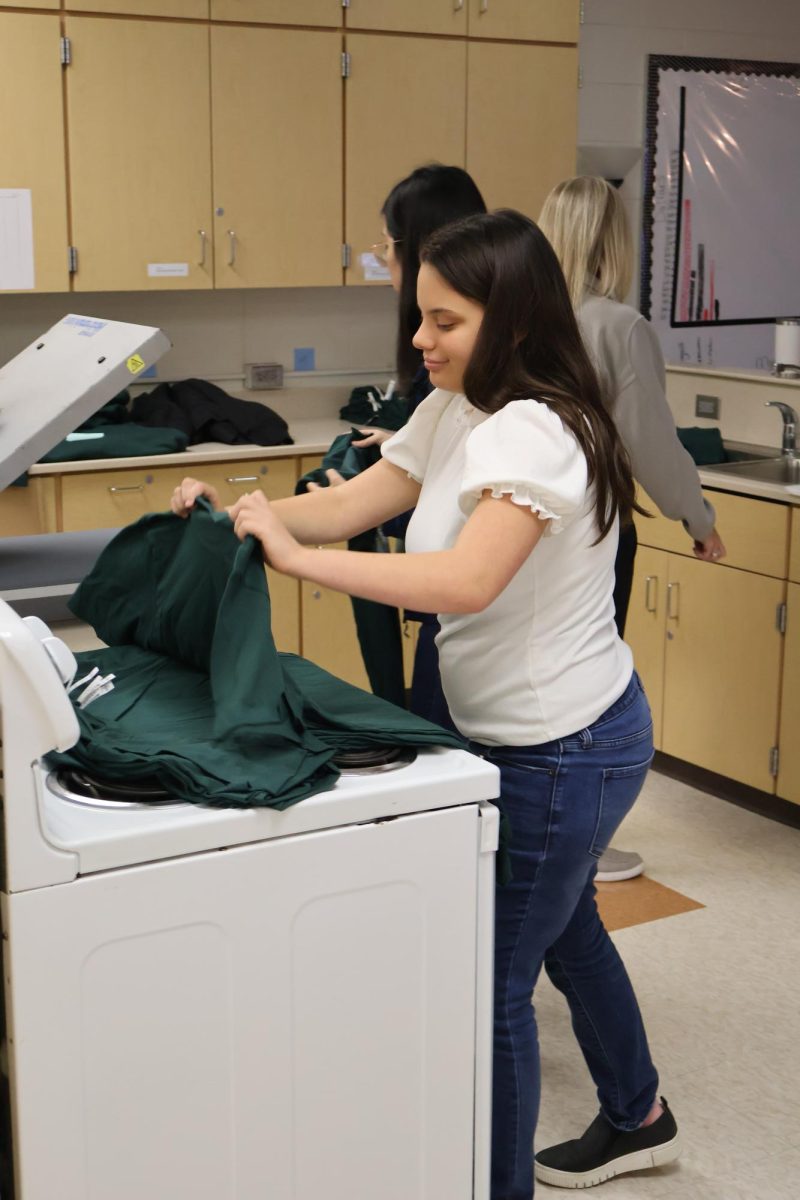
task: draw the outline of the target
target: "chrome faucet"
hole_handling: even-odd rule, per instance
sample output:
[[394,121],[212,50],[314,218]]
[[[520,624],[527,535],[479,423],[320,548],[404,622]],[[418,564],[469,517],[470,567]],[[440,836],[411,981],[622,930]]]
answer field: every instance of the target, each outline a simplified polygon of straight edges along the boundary
[[783,422],[782,455],[788,457],[795,457],[797,453],[795,440],[798,417],[794,409],[788,404],[778,401],[766,401],[765,406],[774,407],[780,410]]

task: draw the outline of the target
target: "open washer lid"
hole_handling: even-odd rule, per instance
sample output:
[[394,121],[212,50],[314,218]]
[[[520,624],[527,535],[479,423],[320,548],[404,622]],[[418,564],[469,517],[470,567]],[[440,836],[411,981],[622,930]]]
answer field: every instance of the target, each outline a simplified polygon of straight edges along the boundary
[[131,383],[143,370],[157,362],[171,345],[166,336],[157,328],[69,314],[0,369],[0,490],[4,489],[93,413]]

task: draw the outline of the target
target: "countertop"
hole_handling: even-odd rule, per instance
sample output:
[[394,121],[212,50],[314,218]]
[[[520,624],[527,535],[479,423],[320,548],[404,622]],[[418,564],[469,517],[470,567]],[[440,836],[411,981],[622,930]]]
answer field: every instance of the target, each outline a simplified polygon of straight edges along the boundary
[[191,446],[179,453],[122,458],[88,459],[74,462],[34,464],[28,471],[31,476],[160,467],[185,465],[192,469],[196,463],[294,457],[308,455],[323,454],[337,435],[350,430],[351,425],[336,418],[311,418],[289,421],[289,430],[295,444],[276,446],[244,445],[231,445],[223,443],[202,443]]
[[719,368],[673,364],[666,364],[667,373],[675,373],[713,377],[721,377],[735,380],[753,382],[772,385],[778,387],[800,389],[800,379],[779,377],[766,370],[749,370],[730,368]]
[[[174,466],[185,466],[188,472],[193,472],[197,463],[278,458],[323,454],[337,435],[350,429],[350,425],[334,417],[317,417],[289,421],[289,428],[295,444],[287,446],[229,445],[221,443],[203,443],[189,447],[181,453],[127,458],[84,460],[80,462],[36,464],[28,470],[31,476]],[[800,486],[784,486],[725,474],[709,466],[698,469],[704,487],[800,506]],[[752,447],[757,451],[764,452],[765,447]],[[778,455],[779,451],[772,450],[771,454]]]

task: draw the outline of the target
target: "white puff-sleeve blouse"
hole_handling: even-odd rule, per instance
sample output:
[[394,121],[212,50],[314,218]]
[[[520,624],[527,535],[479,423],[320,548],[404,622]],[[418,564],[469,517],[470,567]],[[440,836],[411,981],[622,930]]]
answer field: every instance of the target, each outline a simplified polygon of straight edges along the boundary
[[493,415],[478,411],[463,396],[437,391],[423,401],[407,425],[382,446],[383,456],[421,483],[420,495],[406,534],[406,550],[414,554],[451,549],[482,495],[511,496],[515,504],[527,505],[548,523],[544,533],[559,533],[559,537],[543,537],[499,596],[482,613],[438,614],[441,628],[437,638],[443,686],[455,725],[467,736],[486,744],[535,745],[572,733],[592,723],[624,691],[632,672],[631,652],[618,638],[614,621],[613,592],[617,526],[599,543],[593,489],[587,485],[587,462],[576,439],[547,404],[528,399],[513,401]]
[[540,517],[549,521],[546,533],[560,532],[562,521],[575,513],[584,500],[587,484],[586,460],[574,436],[546,404],[533,400],[514,401],[476,426],[467,438],[464,473],[459,499],[460,508],[468,517],[480,498],[487,490],[495,499],[508,494],[515,504],[530,506]]

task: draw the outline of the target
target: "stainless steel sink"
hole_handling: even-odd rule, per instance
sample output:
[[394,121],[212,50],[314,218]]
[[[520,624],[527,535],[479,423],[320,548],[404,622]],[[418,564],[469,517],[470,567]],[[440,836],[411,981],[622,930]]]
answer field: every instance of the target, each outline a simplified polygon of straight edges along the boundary
[[800,484],[800,457],[753,458],[737,461],[731,461],[705,468],[707,471],[781,485]]

